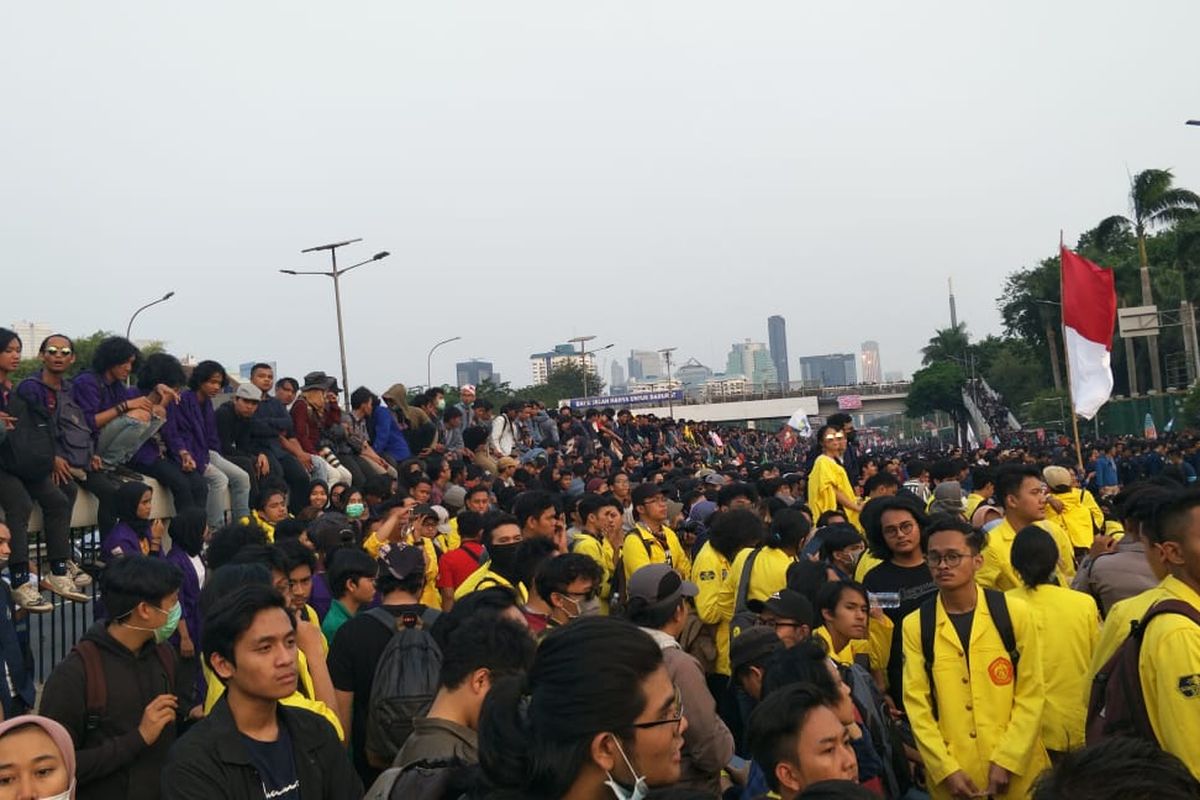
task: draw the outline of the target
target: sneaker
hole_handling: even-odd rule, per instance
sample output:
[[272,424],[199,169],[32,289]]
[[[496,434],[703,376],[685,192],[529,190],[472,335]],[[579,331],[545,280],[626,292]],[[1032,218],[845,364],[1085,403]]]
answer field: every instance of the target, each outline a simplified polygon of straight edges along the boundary
[[91,575],[86,572],[74,561],[67,561],[67,574],[73,581],[76,587],[82,590],[89,587],[93,584],[93,579]]
[[90,600],[89,596],[79,591],[73,579],[67,575],[47,575],[42,577],[41,584],[42,589],[49,591],[71,601],[78,602],[86,602]]
[[41,594],[31,581],[23,585],[12,589],[13,599],[17,607],[31,613],[47,613],[52,611],[55,606]]

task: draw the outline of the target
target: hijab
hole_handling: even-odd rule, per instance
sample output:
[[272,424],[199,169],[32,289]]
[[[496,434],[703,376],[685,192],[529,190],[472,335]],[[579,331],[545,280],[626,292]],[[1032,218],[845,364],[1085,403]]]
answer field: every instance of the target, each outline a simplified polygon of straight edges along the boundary
[[75,778],[76,761],[74,743],[69,733],[60,723],[48,718],[31,714],[19,716],[0,722],[0,741],[7,734],[19,728],[31,725],[41,728],[51,739],[58,749],[69,777],[70,793],[72,800],[76,799]]
[[125,484],[117,491],[114,503],[118,518],[142,537],[149,536],[150,520],[139,518],[137,511],[143,495],[152,489],[147,485],[140,482],[131,482]]

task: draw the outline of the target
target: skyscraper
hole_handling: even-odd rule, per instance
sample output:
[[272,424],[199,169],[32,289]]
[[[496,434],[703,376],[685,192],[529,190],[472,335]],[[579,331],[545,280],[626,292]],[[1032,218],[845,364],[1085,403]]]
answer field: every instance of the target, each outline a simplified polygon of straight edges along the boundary
[[576,349],[573,344],[561,344],[555,346],[553,350],[548,352],[531,354],[530,359],[531,370],[534,384],[539,385],[546,383],[549,373],[555,369],[569,364],[585,369],[591,374],[596,375],[594,352],[590,351],[584,353]]
[[769,352],[765,344],[747,339],[740,343],[733,343],[728,355],[725,373],[730,376],[737,375],[745,376],[754,389],[769,388],[777,388],[779,381],[778,374]]
[[810,386],[839,386],[852,385],[858,382],[856,365],[857,357],[850,353],[840,353],[799,357],[801,383]]
[[861,346],[861,382],[868,384],[877,384],[883,381],[878,342],[869,340],[863,342]]
[[776,370],[778,382],[782,388],[786,390],[790,384],[786,334],[786,323],[784,318],[779,315],[768,316],[768,337],[770,356]]
[[664,375],[660,354],[656,351],[636,350],[631,350],[628,362],[628,379],[642,380],[652,377],[658,377]]
[[610,369],[610,393],[615,393],[618,389],[622,389],[626,386],[625,373],[623,368],[619,362],[614,360]]
[[459,386],[468,384],[475,385],[488,381],[499,384],[500,376],[493,371],[493,363],[476,359],[468,361],[456,363],[456,379]]

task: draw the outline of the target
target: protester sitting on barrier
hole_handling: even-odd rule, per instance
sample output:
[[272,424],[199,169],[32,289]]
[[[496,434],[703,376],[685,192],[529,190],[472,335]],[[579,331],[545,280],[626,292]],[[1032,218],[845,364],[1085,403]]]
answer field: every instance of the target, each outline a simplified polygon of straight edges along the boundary
[[303,451],[315,461],[323,461],[327,468],[323,470],[327,484],[333,481],[355,482],[353,473],[340,462],[324,440],[325,416],[329,390],[334,386],[334,381],[321,371],[307,374],[304,386],[300,389],[300,396],[292,406],[290,411],[296,439]]
[[42,406],[27,401],[13,391],[9,376],[19,366],[23,344],[15,332],[0,327],[0,505],[12,535],[13,551],[9,561],[9,574],[16,604],[26,610],[40,614],[52,610],[52,606],[42,595],[31,579],[29,564],[28,526],[35,499],[42,508],[51,574],[41,576],[41,586],[69,600],[84,602],[88,600],[68,573],[68,564],[71,554],[69,529],[71,510],[67,497],[55,484],[53,477],[55,446],[52,426]]
[[170,410],[175,417],[179,437],[188,449],[180,454],[190,456],[196,471],[202,474],[207,485],[207,512],[210,525],[217,527],[225,523],[224,497],[227,490],[231,506],[232,518],[237,519],[249,514],[250,478],[246,471],[221,455],[221,444],[212,400],[228,385],[228,374],[218,362],[205,360],[195,366],[188,381],[188,388],[181,393],[179,404]]
[[30,714],[5,718],[0,724],[0,752],[4,752],[4,761],[0,765],[0,792],[6,797],[21,798],[46,798],[50,800],[75,800],[76,790],[74,746],[69,733],[59,723],[45,717]]
[[[251,384],[261,392],[259,406],[254,412],[254,420],[266,427],[269,434],[264,443],[264,450],[270,462],[271,473],[275,478],[285,480],[290,490],[293,512],[298,512],[304,503],[304,490],[311,476],[329,481],[329,466],[320,459],[315,459],[305,452],[295,437],[294,429],[288,408],[277,391],[275,397],[270,394],[274,381],[274,371],[270,365],[263,363],[253,365],[251,372]],[[294,380],[284,377],[278,384],[294,395]]]
[[[65,376],[76,361],[75,346],[71,339],[60,334],[55,334],[42,341],[38,354],[44,368],[18,385],[18,391],[26,401],[40,403],[54,419],[56,450],[53,480],[66,496],[69,509],[74,507],[78,489],[82,488],[96,497],[99,505],[97,517],[100,533],[105,534],[115,522],[114,499],[120,484],[113,475],[101,469],[102,463],[96,452],[95,441],[85,413],[75,400],[72,380]],[[92,579],[69,561],[68,570],[80,588],[90,585]]]

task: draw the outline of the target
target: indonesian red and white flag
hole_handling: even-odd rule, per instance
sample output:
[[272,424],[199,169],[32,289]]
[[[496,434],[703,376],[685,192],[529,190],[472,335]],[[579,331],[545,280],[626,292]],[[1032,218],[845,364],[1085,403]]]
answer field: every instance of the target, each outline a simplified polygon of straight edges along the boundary
[[1088,420],[1092,419],[1111,395],[1113,387],[1111,364],[1111,347],[1116,310],[1116,298],[1113,273],[1083,258],[1063,247],[1061,251],[1062,309],[1065,348],[1069,365],[1071,394],[1075,413]]

